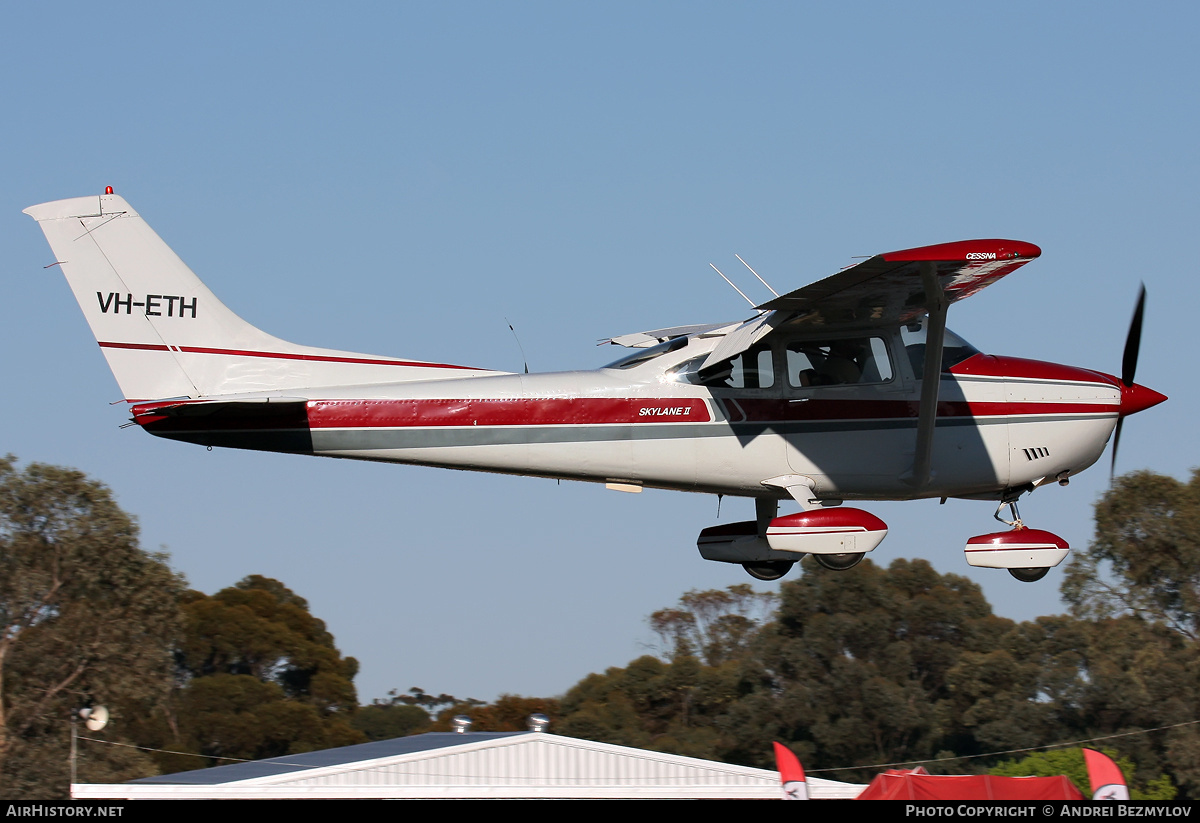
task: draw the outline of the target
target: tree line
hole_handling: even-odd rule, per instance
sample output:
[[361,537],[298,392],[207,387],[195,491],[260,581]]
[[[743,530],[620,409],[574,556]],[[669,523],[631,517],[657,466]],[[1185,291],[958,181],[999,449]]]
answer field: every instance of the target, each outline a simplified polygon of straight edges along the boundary
[[476,730],[518,730],[533,711],[550,715],[554,733],[771,769],[773,740],[794,749],[811,775],[863,782],[885,766],[922,762],[935,774],[1061,768],[1071,752],[1041,750],[1084,741],[1122,758],[1131,782],[1145,796],[1200,797],[1200,497],[1200,471],[1186,483],[1144,471],[1119,478],[1096,508],[1096,537],[1069,565],[1061,590],[1069,612],[1020,623],[995,615],[976,584],[958,575],[940,574],[924,561],[896,559],[885,567],[866,561],[850,572],[831,572],[804,560],[802,575],[765,594],[745,585],[688,594],[648,618],[659,652],[588,676],[559,697],[503,696],[491,704],[412,688],[360,707],[353,682],[358,662],[339,653],[332,636],[302,598],[277,580],[253,575],[211,596],[190,590],[162,557],[139,549],[136,526],[103,485],[71,469],[32,464],[20,469],[12,456],[0,460],[0,788],[11,799],[66,796],[71,711],[103,703],[121,720],[97,735],[115,744],[80,747],[79,782],[110,782],[449,728],[451,716],[470,714]]

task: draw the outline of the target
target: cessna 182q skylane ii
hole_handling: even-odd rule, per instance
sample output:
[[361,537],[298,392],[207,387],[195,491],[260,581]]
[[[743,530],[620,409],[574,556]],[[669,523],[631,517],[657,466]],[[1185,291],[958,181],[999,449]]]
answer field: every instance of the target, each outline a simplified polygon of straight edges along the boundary
[[[1133,383],[1144,300],[1139,299],[1120,378],[1091,370],[980,353],[944,327],[948,306],[981,290],[1040,255],[1038,246],[1011,240],[964,241],[882,254],[763,304],[745,322],[669,328],[611,338],[632,353],[596,371],[519,374],[300,346],[269,336],[228,310],[111,187],[106,194],[41,204],[26,210],[41,226],[129,405],[135,422],[154,435],[198,444],[384,461],[599,482],[627,492],[649,487],[755,498],[756,520],[703,529],[697,543],[704,558],[741,564],[757,579],[777,579],[806,553],[828,568],[848,569],[879,544],[888,530],[880,519],[843,501],[956,497],[993,500],[1011,512],[1010,529],[969,539],[964,552],[970,565],[1007,569],[1020,580],[1038,580],[1069,553],[1066,540],[1020,523],[1015,501],[1043,484],[1061,483],[1096,462],[1124,417],[1165,400],[1163,395]],[[791,498],[801,511],[779,516],[777,502]]]

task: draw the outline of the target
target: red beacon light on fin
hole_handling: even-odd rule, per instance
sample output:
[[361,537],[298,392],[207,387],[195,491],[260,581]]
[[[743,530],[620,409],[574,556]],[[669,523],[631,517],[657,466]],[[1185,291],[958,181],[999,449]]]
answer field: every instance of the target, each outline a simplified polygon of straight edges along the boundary
[[105,195],[110,195],[114,194],[114,191],[112,186],[106,186],[105,191]]

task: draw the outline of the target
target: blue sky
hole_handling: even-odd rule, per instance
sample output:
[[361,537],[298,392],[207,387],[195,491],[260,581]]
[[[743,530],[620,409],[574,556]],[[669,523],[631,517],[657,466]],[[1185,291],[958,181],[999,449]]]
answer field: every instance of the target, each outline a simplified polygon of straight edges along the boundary
[[[1150,294],[1138,380],[1172,399],[1125,425],[1119,471],[1145,467],[1183,478],[1198,461],[1194,424],[1198,391],[1183,348],[1198,291],[1190,247],[1197,225],[1198,9],[1192,4],[1045,3],[667,3],[85,4],[4,5],[0,134],[6,160],[0,207],[6,310],[1,327],[4,449],[24,459],[73,465],[106,482],[141,523],[146,548],[164,547],[193,586],[210,593],[254,572],[279,578],[308,600],[346,652],[360,658],[363,701],[412,686],[464,696],[557,695],[588,673],[628,662],[653,642],[644,617],[688,591],[749,581],[740,568],[701,561],[693,544],[699,529],[718,522],[714,497],[661,492],[625,495],[590,485],[191,447],[125,429],[119,392],[81,316],[24,206],[116,188],[230,307],[269,333],[304,344],[520,371],[511,321],[534,371],[595,367],[615,356],[595,340],[646,328],[742,318],[747,307],[707,266],[738,272],[738,252],[781,292],[834,273],[857,255],[974,237],[1010,237],[1040,244],[1042,258],[950,312],[949,326],[983,350],[1117,372],[1139,280]],[[1060,569],[1035,586],[964,565],[964,540],[994,528],[987,502],[867,505],[892,528],[874,558],[918,557],[978,581],[999,613],[1023,619],[1059,611]],[[1107,484],[1107,459],[1066,488],[1048,487],[1022,502],[1025,522],[1087,545],[1093,504]],[[749,501],[725,500],[720,521],[752,517]]]

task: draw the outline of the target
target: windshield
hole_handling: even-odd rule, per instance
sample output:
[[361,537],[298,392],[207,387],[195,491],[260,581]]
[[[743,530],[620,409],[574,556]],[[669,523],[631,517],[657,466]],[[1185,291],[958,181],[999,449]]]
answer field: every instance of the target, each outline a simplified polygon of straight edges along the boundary
[[[926,317],[920,321],[901,328],[902,341],[917,379],[921,379],[923,375],[926,343]],[[942,372],[980,352],[962,338],[947,328],[944,334],[941,370]]]

